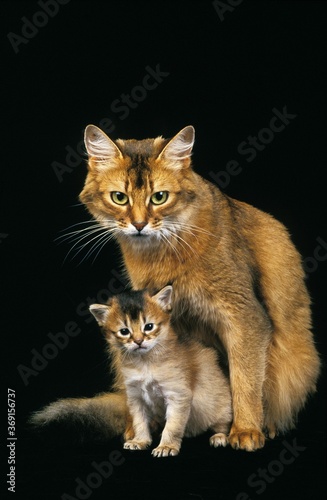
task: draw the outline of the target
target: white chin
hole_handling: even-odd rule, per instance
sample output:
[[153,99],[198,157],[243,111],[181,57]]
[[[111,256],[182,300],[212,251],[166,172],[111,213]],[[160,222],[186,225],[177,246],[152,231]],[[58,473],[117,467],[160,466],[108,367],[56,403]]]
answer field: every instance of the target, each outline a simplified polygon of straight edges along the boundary
[[144,346],[143,345],[140,347],[136,346],[135,348],[134,346],[128,350],[136,354],[143,354],[149,351],[154,346],[150,345]]
[[156,241],[160,242],[160,238],[159,233],[152,231],[154,232],[140,232],[142,233],[134,232],[127,232],[123,233],[124,237],[127,238],[130,243],[134,245],[141,245],[152,244],[156,242]]

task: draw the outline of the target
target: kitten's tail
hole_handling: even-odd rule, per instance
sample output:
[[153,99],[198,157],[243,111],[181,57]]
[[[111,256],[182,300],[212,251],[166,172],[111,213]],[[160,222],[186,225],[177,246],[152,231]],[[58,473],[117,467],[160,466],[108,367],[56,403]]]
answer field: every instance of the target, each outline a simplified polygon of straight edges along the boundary
[[126,398],[125,392],[103,393],[91,398],[71,398],[61,399],[51,403],[42,409],[33,413],[29,420],[29,423],[36,426],[45,426],[48,424],[66,422],[79,423],[89,428],[99,431],[103,437],[110,438],[123,434],[126,429],[127,420],[128,416]]

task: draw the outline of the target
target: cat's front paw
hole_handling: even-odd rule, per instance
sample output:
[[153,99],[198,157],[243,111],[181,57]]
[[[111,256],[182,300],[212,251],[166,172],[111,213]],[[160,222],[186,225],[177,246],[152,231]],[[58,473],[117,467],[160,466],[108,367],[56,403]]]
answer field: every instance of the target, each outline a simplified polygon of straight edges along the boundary
[[143,450],[147,449],[151,442],[147,441],[142,441],[132,440],[128,440],[130,441],[126,441],[123,446],[125,448],[123,449],[128,449],[133,451],[136,450]]
[[225,447],[228,443],[228,437],[223,433],[218,433],[211,436],[210,441],[210,445],[216,447],[222,446]]
[[178,446],[168,445],[159,445],[158,447],[152,450],[152,455],[155,457],[163,457],[174,456],[178,455],[179,451],[179,447]]
[[255,429],[244,430],[240,430],[232,429],[232,430],[229,436],[229,442],[231,446],[235,449],[241,449],[247,451],[255,451],[263,447],[265,443],[265,437],[263,433]]

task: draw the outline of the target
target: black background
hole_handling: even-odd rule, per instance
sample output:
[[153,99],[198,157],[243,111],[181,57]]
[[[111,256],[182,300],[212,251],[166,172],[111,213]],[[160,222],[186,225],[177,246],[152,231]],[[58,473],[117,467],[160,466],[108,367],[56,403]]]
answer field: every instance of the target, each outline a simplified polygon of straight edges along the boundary
[[[167,459],[153,459],[148,452],[132,453],[123,450],[119,438],[106,442],[93,439],[92,433],[80,444],[81,430],[56,428],[42,435],[31,432],[25,422],[29,413],[62,396],[90,396],[108,388],[111,380],[103,340],[94,322],[76,311],[101,290],[119,286],[115,273],[120,273],[120,254],[113,243],[106,245],[94,262],[92,256],[83,260],[89,247],[74,257],[74,251],[65,258],[72,244],[55,242],[66,227],[89,219],[78,200],[86,174],[85,158],[76,157],[76,166],[57,177],[52,162],[67,164],[67,145],[75,151],[87,123],[99,124],[105,117],[113,121],[112,138],[170,137],[189,123],[196,127],[194,162],[196,170],[211,181],[210,173],[224,170],[229,160],[237,160],[243,170],[225,185],[224,192],[272,214],[289,228],[294,242],[306,260],[309,288],[313,302],[314,335],[322,358],[325,352],[327,239],[326,214],[326,3],[313,1],[234,1],[220,17],[210,1],[139,1],[86,2],[70,0],[50,19],[35,14],[43,10],[38,2],[1,2],[2,80],[3,109],[0,250],[2,270],[2,340],[5,364],[1,414],[6,421],[7,387],[16,390],[17,433],[16,452],[16,499],[61,499],[65,492],[76,499],[76,479],[89,480],[94,469],[91,463],[107,461],[111,451],[120,450],[124,460],[107,479],[85,494],[84,498],[133,499],[257,499],[325,499],[325,386],[323,373],[316,393],[300,415],[298,429],[267,443],[264,449],[252,454],[228,449],[210,450],[207,436],[185,440],[179,457]],[[23,381],[17,366],[31,367],[32,348],[39,352],[50,342],[47,334],[62,332],[73,321],[81,332],[44,367]],[[284,110],[295,116],[250,163],[238,150],[240,143],[269,125],[274,109]],[[158,66],[166,74],[156,88],[143,95],[134,88],[141,85],[149,65],[153,70]],[[45,24],[14,50],[7,33],[21,36],[25,18]],[[143,96],[125,118],[111,106],[123,94]],[[294,443],[301,447],[286,465],[283,450]],[[3,444],[5,449],[7,433],[5,424]],[[3,479],[8,470],[6,462],[2,471]]]

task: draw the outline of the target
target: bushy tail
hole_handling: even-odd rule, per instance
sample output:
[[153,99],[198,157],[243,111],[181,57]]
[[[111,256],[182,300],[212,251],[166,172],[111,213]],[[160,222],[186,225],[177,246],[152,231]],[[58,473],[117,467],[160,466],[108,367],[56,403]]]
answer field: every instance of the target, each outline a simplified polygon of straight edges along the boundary
[[39,426],[45,426],[52,423],[59,423],[63,422],[79,423],[86,427],[99,431],[103,437],[110,438],[123,434],[126,429],[128,415],[125,392],[102,393],[91,398],[71,398],[61,399],[51,403],[42,409],[33,413],[29,421],[32,425]]

